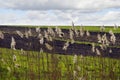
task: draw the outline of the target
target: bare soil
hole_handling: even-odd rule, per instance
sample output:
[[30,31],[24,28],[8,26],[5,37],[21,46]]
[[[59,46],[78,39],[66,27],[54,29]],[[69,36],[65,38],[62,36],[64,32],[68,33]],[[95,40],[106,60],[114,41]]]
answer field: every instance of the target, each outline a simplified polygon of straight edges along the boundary
[[[46,48],[44,44],[42,45],[39,44],[39,39],[37,37],[38,34],[36,33],[35,28],[31,28],[33,36],[28,37],[30,38],[23,37],[25,38],[22,38],[18,35],[16,34],[16,30],[18,30],[22,32],[23,33],[25,33],[25,31],[31,29],[27,27],[20,27],[16,26],[18,27],[6,26],[0,26],[0,31],[4,32],[4,39],[0,39],[0,47],[6,48],[10,48],[11,39],[12,35],[15,39],[16,41],[16,49],[21,49],[21,48],[25,50],[38,51],[42,48],[44,52],[55,53],[63,54],[68,55],[68,54],[70,55],[75,54],[87,56],[96,56],[96,53],[93,53],[91,49],[92,49],[92,45],[90,44],[80,44],[76,43],[72,44],[70,42],[70,45],[66,51],[62,49],[64,44],[65,44],[65,41],[58,40],[54,39],[52,42],[45,39],[45,42],[43,43],[47,43],[46,42],[50,44],[53,48],[53,50],[51,50],[51,51]],[[110,44],[111,47],[108,46],[106,50],[101,50],[99,46],[96,46],[100,51],[102,55],[102,56],[107,57],[116,58],[120,58],[120,34],[116,33],[118,34],[115,34],[116,38],[117,38],[114,47],[113,46],[112,48],[113,44]],[[102,35],[106,32],[90,32],[91,36],[89,37],[88,38],[85,34],[83,37],[78,37],[74,36],[75,41],[90,42],[92,43],[93,42],[97,43],[98,39],[97,41],[97,35],[98,33]],[[66,34],[63,36],[65,37],[61,38],[66,40],[69,39],[69,30],[63,29],[62,31]],[[43,31],[47,29],[46,28],[42,28],[41,31],[42,35],[43,33]],[[107,32],[106,34],[108,39],[110,38],[110,36]],[[59,38],[60,39],[57,34],[56,33],[56,38]],[[112,53],[109,52],[110,48],[112,51]]]

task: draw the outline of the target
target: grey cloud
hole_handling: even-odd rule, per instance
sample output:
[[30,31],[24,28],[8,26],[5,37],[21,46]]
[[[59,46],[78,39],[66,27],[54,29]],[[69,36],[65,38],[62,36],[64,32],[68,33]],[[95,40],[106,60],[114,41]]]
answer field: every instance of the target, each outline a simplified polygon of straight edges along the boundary
[[89,11],[95,11],[107,8],[119,8],[120,6],[120,0],[87,0],[89,1],[83,0],[63,0],[65,1],[59,0],[1,0],[0,3],[1,3],[0,7],[5,8],[15,9],[24,10],[74,10]]
[[120,11],[110,11],[107,13],[102,17],[101,18],[100,20],[103,21],[113,21],[120,20]]
[[82,12],[78,10],[64,10],[66,11],[62,10],[49,10],[45,11],[44,9],[44,11],[40,10],[41,11],[35,10],[37,11],[33,10],[35,11],[30,10],[32,11],[23,11],[22,14],[24,15],[19,15],[18,13],[14,13],[14,10],[13,13],[8,13],[4,14],[0,13],[0,24],[27,24],[31,25],[29,24],[40,25],[51,25],[51,24],[53,25],[60,24],[58,25],[62,24],[62,25],[64,24],[69,25],[67,24],[71,25],[71,21],[74,21],[76,25],[77,24],[90,25],[95,24],[93,25],[97,24],[101,25],[105,24],[109,24],[120,23],[120,11],[109,11],[102,14],[99,14],[99,12],[89,13],[89,14],[85,12],[85,13]]

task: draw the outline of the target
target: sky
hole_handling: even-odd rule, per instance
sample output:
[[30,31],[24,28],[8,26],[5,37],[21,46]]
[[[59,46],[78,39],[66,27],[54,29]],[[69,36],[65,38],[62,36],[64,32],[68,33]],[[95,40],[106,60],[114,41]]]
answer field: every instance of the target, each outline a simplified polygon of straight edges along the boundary
[[115,25],[120,25],[120,0],[0,0],[0,25],[71,25],[72,21],[73,21],[75,25],[112,25],[117,24]]

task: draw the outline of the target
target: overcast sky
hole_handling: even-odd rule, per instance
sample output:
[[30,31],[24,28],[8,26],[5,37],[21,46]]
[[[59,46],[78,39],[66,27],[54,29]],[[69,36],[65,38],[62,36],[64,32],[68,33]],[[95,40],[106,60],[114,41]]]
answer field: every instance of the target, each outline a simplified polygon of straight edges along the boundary
[[115,24],[120,25],[120,0],[0,0],[0,24],[3,25],[1,24],[22,25],[59,25],[71,25],[72,20],[76,25],[82,25],[80,24],[87,25],[113,25]]

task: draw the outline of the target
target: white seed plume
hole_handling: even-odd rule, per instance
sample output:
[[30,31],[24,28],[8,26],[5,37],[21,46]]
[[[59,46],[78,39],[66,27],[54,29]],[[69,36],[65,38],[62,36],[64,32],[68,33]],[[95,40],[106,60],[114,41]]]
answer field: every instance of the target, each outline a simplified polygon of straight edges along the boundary
[[14,68],[15,67],[16,68],[20,68],[20,64],[15,64]]
[[2,58],[1,61],[4,63],[2,64],[6,64],[5,60]]
[[25,37],[28,38],[29,38],[29,35],[27,31],[25,31]]
[[56,33],[59,31],[58,26],[56,26],[55,29]]
[[44,36],[47,40],[48,41],[52,41],[53,40],[51,36],[49,35],[48,31],[44,30]]
[[52,50],[53,48],[50,44],[46,43],[45,44],[45,45],[48,50]]
[[29,31],[25,31],[25,37],[28,38],[30,37],[28,36],[32,36],[32,34],[31,29],[27,30]]
[[44,36],[40,33],[38,35],[39,40],[40,39]]
[[14,62],[18,60],[17,59],[16,55],[13,55],[13,60]]
[[47,30],[48,34],[49,34],[54,37],[55,37],[55,34],[53,29],[49,27],[48,28]]
[[64,35],[63,31],[60,35],[59,33],[59,37],[62,38]]
[[24,37],[23,33],[17,30],[16,32],[22,39]]
[[115,31],[118,27],[115,23],[114,25],[114,29]]
[[63,50],[67,50],[67,49],[69,45],[69,41],[68,41],[64,44],[63,49]]
[[77,71],[74,70],[73,73],[73,77],[75,78],[77,74]]
[[69,28],[70,39],[73,39],[74,34],[72,30],[70,29]]
[[97,35],[98,43],[101,43],[102,42],[102,38],[101,38],[100,34]]
[[50,36],[48,36],[48,41],[53,41],[53,38]]
[[104,50],[108,47],[104,44],[100,44],[100,48],[103,50]]
[[107,45],[102,43],[100,47],[101,47],[102,51],[103,50],[107,49]]
[[60,34],[61,33],[61,29],[57,26],[56,26],[55,30],[57,34]]
[[80,26],[81,27],[83,27],[82,23]]
[[44,38],[42,37],[39,41],[40,44],[43,44],[44,42]]
[[100,47],[103,51],[104,49],[104,48],[102,44],[100,44]]
[[47,31],[50,35],[52,29],[49,27],[48,26]]
[[21,47],[21,54],[23,54],[23,49]]
[[110,48],[109,53],[112,53],[112,50]]
[[73,39],[71,39],[71,44],[74,44],[75,42],[75,40]]
[[90,33],[87,29],[86,34],[89,38],[90,34]]
[[80,36],[83,37],[84,33],[85,32],[80,32]]
[[112,35],[114,34],[112,30],[109,30],[109,34]]
[[96,53],[99,57],[101,54],[99,50],[99,49],[96,48]]
[[104,25],[100,27],[100,31],[104,31],[105,29]]
[[55,31],[58,35],[59,37],[63,37],[64,35],[64,34],[61,29],[57,26],[56,25]]
[[95,52],[95,45],[96,44],[92,43],[92,52]]
[[38,32],[39,34],[41,30],[38,26],[36,29],[37,34]]
[[116,41],[116,38],[114,34],[112,36],[111,34],[110,40],[114,45]]
[[82,77],[78,77],[78,80],[86,80]]
[[64,33],[62,31],[59,35],[60,38],[61,36],[61,39],[64,35]]
[[4,59],[2,57],[1,61],[4,62]]
[[46,30],[44,30],[44,36],[48,41],[48,34]]
[[80,55],[80,60],[81,60],[85,57],[83,55]]
[[40,52],[41,53],[43,53],[43,49],[41,47]]
[[73,58],[73,63],[75,64],[77,61],[77,55],[75,54]]
[[20,54],[25,54],[25,52],[21,47],[21,51]]
[[84,31],[82,27],[81,26],[79,32],[80,30],[80,36],[83,37],[84,33]]
[[74,23],[72,20],[72,29],[74,29],[75,28]]
[[78,37],[79,33],[77,29],[73,30],[75,31],[76,37]]
[[11,71],[11,69],[8,65],[7,69],[10,73]]
[[3,39],[4,39],[4,35],[0,30],[0,38]]
[[30,28],[28,31],[28,35],[31,36],[32,36],[32,33]]
[[77,66],[77,70],[80,71],[81,70],[80,66]]
[[108,46],[110,42],[108,40],[106,35],[105,33],[102,37],[102,43]]
[[11,40],[11,49],[16,50],[15,48],[16,44],[14,37],[12,37]]

